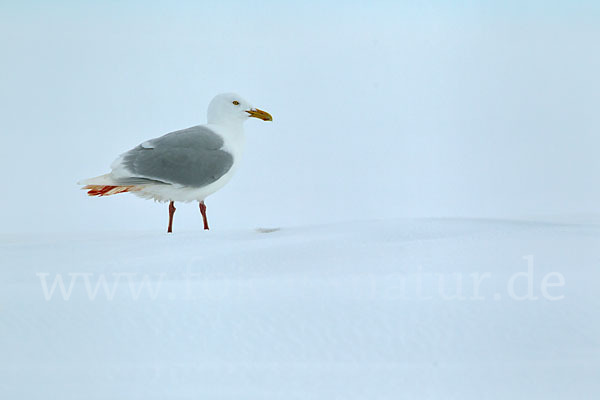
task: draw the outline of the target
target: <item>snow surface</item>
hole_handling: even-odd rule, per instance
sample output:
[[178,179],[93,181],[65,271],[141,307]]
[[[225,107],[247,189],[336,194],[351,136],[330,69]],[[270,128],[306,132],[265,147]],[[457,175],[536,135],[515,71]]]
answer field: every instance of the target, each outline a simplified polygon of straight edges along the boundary
[[[333,225],[247,231],[186,231],[168,235],[159,232],[65,235],[4,235],[1,242],[2,268],[0,298],[0,392],[3,399],[59,398],[64,399],[502,399],[596,399],[600,394],[600,330],[598,290],[600,251],[600,226],[495,220],[415,219],[355,222]],[[475,292],[471,274],[490,274]],[[532,299],[521,299],[528,294],[528,267],[533,272]],[[553,272],[547,283],[556,284],[542,292],[542,279]],[[462,279],[461,299],[449,298],[457,293],[458,279]],[[64,281],[64,295],[59,285],[51,289],[58,276]],[[516,276],[512,296],[508,282]]]

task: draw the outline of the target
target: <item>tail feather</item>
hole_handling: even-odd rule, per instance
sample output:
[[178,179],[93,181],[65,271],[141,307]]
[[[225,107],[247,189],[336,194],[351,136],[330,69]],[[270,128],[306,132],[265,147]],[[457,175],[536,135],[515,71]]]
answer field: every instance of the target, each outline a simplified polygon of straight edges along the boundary
[[126,182],[116,182],[110,173],[80,181],[78,184],[83,185],[82,189],[89,191],[86,193],[90,196],[108,196],[121,193],[138,191],[142,189],[142,187],[135,184],[123,184]]
[[122,193],[136,191],[140,190],[141,188],[134,186],[124,186],[102,185],[86,185],[81,189],[88,190],[88,196],[107,196]]

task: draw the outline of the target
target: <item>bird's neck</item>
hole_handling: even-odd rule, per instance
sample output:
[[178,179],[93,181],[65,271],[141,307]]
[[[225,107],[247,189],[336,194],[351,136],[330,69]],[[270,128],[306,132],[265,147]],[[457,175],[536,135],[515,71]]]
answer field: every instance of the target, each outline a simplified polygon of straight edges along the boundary
[[211,125],[220,127],[224,128],[228,130],[237,131],[243,131],[243,126],[244,120],[240,119],[224,119],[226,120],[221,120],[209,121],[208,124]]
[[227,123],[223,124],[219,123],[213,123],[206,125],[223,138],[223,149],[232,154],[235,160],[239,160],[242,158],[245,141],[242,123],[236,124]]
[[243,139],[243,121],[231,120],[228,121],[208,123],[209,127],[211,127],[226,139],[238,141]]

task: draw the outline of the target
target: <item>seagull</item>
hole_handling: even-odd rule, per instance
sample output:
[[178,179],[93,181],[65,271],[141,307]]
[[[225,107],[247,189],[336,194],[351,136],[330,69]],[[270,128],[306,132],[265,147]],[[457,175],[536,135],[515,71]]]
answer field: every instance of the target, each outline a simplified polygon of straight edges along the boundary
[[169,220],[167,232],[172,233],[173,217],[176,209],[174,205],[174,201],[185,202],[198,201],[205,230],[209,230],[205,201],[207,197],[222,188],[232,177],[242,156],[244,145],[243,122],[252,117],[271,122],[273,117],[267,112],[254,107],[240,96],[234,93],[224,93],[216,96],[209,105],[207,112],[207,124],[194,126],[189,128],[168,133],[160,137],[146,141],[118,157],[111,165],[111,172],[106,174],[78,182],[89,196],[106,196],[129,192],[142,198],[151,199],[160,202],[169,202]]

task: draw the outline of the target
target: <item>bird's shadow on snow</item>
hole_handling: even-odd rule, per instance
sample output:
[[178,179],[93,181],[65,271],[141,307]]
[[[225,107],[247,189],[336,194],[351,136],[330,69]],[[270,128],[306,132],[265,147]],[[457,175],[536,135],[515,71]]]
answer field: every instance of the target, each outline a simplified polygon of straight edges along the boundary
[[281,228],[279,227],[275,228],[256,228],[255,231],[259,233],[263,233],[263,234],[276,232],[281,230]]

